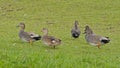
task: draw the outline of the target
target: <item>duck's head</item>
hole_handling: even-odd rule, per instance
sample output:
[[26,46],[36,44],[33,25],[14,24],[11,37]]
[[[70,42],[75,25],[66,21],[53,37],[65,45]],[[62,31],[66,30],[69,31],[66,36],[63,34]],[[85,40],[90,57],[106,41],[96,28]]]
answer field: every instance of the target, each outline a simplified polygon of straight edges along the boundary
[[48,29],[47,28],[43,28],[42,31],[44,34],[45,35],[49,34],[48,33]]
[[21,22],[21,23],[18,24],[17,27],[22,27],[20,28],[25,29],[25,24]]
[[85,26],[85,30],[84,34],[93,34],[93,32],[90,28],[89,26]]
[[76,29],[77,28],[79,27],[76,25],[80,25],[79,24],[77,20],[76,19],[74,24]]

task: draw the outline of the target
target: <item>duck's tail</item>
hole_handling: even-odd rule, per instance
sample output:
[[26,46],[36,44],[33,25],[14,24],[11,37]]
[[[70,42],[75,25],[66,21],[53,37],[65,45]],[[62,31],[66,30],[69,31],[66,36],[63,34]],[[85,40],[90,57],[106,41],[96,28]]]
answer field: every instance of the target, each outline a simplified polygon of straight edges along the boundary
[[109,37],[104,37],[107,39],[102,39],[101,42],[105,44],[110,42],[110,41]]
[[40,36],[35,36],[31,38],[35,40],[36,40],[36,41],[41,39],[41,36],[39,35]]

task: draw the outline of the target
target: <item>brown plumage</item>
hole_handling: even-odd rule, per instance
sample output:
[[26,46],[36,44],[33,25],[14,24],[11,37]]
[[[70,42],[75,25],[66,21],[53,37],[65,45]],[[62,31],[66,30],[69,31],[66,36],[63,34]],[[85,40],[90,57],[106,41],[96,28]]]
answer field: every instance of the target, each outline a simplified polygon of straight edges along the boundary
[[43,28],[42,31],[44,34],[42,37],[42,39],[43,43],[49,46],[51,46],[55,48],[56,46],[61,44],[61,40],[52,36],[48,36],[48,29],[47,28]]

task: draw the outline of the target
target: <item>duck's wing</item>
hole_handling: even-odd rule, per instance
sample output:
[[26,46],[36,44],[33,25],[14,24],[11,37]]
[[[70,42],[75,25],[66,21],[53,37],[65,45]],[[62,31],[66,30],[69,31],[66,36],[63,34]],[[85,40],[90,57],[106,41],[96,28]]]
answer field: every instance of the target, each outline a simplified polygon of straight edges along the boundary
[[53,36],[45,36],[44,39],[44,41],[48,43],[53,44],[53,45],[58,43],[62,41],[61,40],[56,38]]
[[20,40],[21,39],[26,42],[29,42],[31,39],[30,35],[26,32],[22,31],[19,33]]
[[100,38],[102,37],[95,34],[90,34],[90,35],[86,37],[86,40],[90,43],[98,44],[96,43],[100,42]]
[[89,42],[97,44],[99,43],[104,44],[109,42],[110,41],[109,38],[102,36],[94,34],[93,34],[89,36],[88,39]]
[[29,33],[21,31],[19,34],[20,37],[29,38],[30,38],[30,37]]

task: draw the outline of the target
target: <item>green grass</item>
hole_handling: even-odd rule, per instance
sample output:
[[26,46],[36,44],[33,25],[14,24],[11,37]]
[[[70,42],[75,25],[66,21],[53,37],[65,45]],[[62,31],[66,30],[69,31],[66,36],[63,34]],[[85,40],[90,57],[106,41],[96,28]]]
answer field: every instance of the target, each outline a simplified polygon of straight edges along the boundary
[[[68,0],[36,0],[32,1],[28,0],[1,0],[0,3],[0,67],[3,68],[120,68],[120,53],[119,55],[120,49],[120,19],[120,9],[119,11],[120,5],[119,6],[120,2],[119,0]],[[35,42],[34,42],[32,46],[19,40],[18,34],[19,28],[16,28],[16,25],[20,23],[18,22],[25,22],[26,26],[26,31],[32,31],[41,35],[43,35],[40,30],[44,27],[49,28],[49,35],[53,35],[61,39],[62,39],[62,44],[55,49],[51,49],[51,48],[45,46],[41,41]],[[91,46],[87,44],[82,33],[80,37],[80,38],[74,40],[71,36],[70,32],[71,28],[72,27],[75,20],[78,20],[81,31],[83,34],[85,25],[89,25],[93,30],[97,34],[110,37],[111,41],[110,43],[105,45],[106,46],[101,46],[101,49],[96,48],[98,47]],[[49,23],[53,23],[54,24],[49,24]]]

